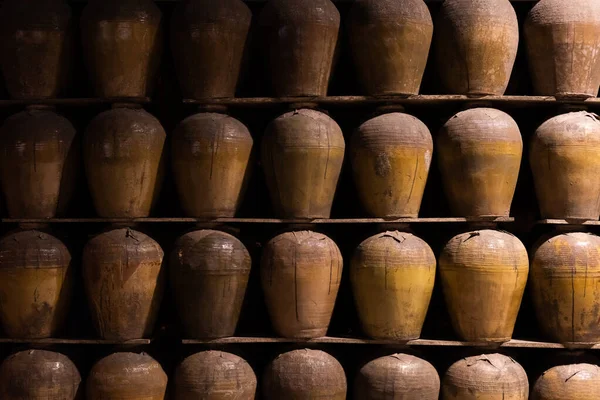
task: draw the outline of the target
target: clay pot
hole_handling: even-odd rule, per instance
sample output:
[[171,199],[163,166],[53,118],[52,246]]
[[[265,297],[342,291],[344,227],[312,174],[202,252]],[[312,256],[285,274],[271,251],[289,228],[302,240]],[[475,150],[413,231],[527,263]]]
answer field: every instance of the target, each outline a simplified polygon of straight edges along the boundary
[[100,97],[144,97],[151,94],[162,54],[161,11],[152,0],[91,0],[82,12],[81,20],[83,47],[89,73],[96,95]]
[[434,41],[439,75],[448,93],[470,95],[503,95],[507,87],[516,57],[519,39],[519,27],[515,11],[508,0],[447,0],[442,5],[440,14],[435,23],[435,37]]
[[170,263],[171,283],[175,297],[176,306],[187,338],[194,339],[227,337],[234,335],[245,294],[251,267],[251,259],[246,247],[235,237],[226,233],[212,230],[201,230],[188,233],[178,239],[171,254]]
[[67,119],[48,109],[31,108],[7,118],[0,129],[0,178],[9,216],[13,218],[53,218],[68,205],[75,190],[77,172],[80,168],[80,151],[75,129]]
[[573,219],[588,219],[597,220],[600,212],[600,159],[597,154],[600,150],[600,120],[596,114],[581,111],[562,114],[548,120],[537,129],[531,140],[530,151],[530,160],[536,192],[542,218]]
[[247,37],[252,17],[250,9],[240,0],[187,0],[176,7],[171,20],[171,46],[182,93],[184,97],[196,99],[234,97]]
[[172,166],[175,180],[183,209],[188,216],[209,218],[234,217],[242,199],[247,180],[250,174],[250,163],[253,141],[249,131],[241,122],[224,114],[210,113],[200,113],[189,117],[182,121],[171,136]]
[[519,173],[523,147],[522,137],[516,122],[507,114],[498,110],[487,108],[475,108],[460,112],[448,120],[437,137],[436,150],[445,191],[452,213],[462,217],[505,217],[509,215]]
[[145,234],[129,229],[115,229],[98,235],[89,241],[84,248],[82,261],[84,284],[94,324],[101,339],[123,341],[148,337],[152,332],[162,297],[164,279],[161,270],[164,253],[159,244]]
[[263,36],[266,50],[266,79],[271,83],[273,94],[278,97],[291,96],[326,96],[333,64],[340,24],[340,15],[334,4],[329,0],[271,0],[264,6],[259,22]]
[[71,28],[71,10],[64,0],[8,0],[3,2],[0,12],[0,38],[2,54],[0,58],[0,65],[7,89],[11,97],[17,99],[32,99],[55,98],[62,92],[66,84],[70,69],[72,45]]
[[14,354],[5,359],[0,366],[0,397],[6,400],[31,399],[74,400],[78,398],[79,386],[81,382],[81,378],[77,368],[69,358],[59,353],[41,350],[26,350]]
[[373,216],[384,218],[417,217],[419,212],[432,158],[433,144],[431,135],[427,127],[418,119],[407,114],[396,112],[378,116],[362,124],[353,136],[351,142],[351,156],[354,178],[360,200],[368,213]]
[[464,358],[454,363],[447,371],[442,382],[442,400],[465,400],[469,399],[488,400],[527,400],[529,393],[529,385],[526,372],[514,359],[500,354],[486,354],[482,355]]
[[242,400],[254,400],[257,386],[257,379],[251,366],[243,359],[233,354],[219,351],[203,351],[188,357],[177,367],[174,379],[174,400],[195,400],[199,399],[212,400],[227,400],[231,399]]
[[86,382],[86,400],[115,400],[119,399],[136,400],[163,400],[165,395],[167,383],[167,376],[158,362],[151,357],[144,353],[139,354],[133,353],[114,353],[98,361],[92,368]]
[[71,255],[63,243],[55,237],[36,230],[29,230],[9,234],[0,239],[0,318],[7,337],[22,339],[36,339],[53,337],[58,333],[64,322],[68,311],[71,294]]
[[553,367],[542,374],[536,382],[533,388],[531,399],[534,400],[595,400],[600,398],[600,369],[597,365],[585,364],[573,364]]
[[268,242],[264,250],[261,261],[261,281],[266,303],[273,327],[278,335],[291,338],[312,338],[325,336],[330,322],[342,275],[343,263],[341,254],[336,244],[325,235],[309,231],[297,231],[280,234]]
[[506,342],[511,338],[527,280],[529,265],[527,251],[518,238],[506,232],[485,229],[468,232],[453,237],[444,247],[439,258],[440,277],[448,309],[454,329],[462,340],[474,342]]
[[293,399],[345,400],[347,389],[346,377],[344,370],[338,361],[330,355],[322,351],[316,350],[302,349],[284,353],[275,358],[266,368],[262,379],[263,393],[266,400]]
[[166,137],[166,133],[157,119],[142,109],[115,108],[100,114],[92,120],[85,133],[83,150],[87,177],[91,194],[97,214],[101,217],[110,218],[135,218],[146,217],[150,214],[151,208],[158,196],[162,182],[161,164]]
[[544,331],[552,340],[568,345],[586,343],[595,343],[600,341],[600,329],[597,310],[600,306],[600,237],[592,234],[571,232],[558,234],[541,242],[534,250],[531,260],[531,279],[530,283],[533,301],[539,322]]
[[276,214],[283,218],[300,219],[329,218],[334,197],[344,158],[345,144],[342,131],[334,120],[320,112],[307,109],[302,109],[284,114],[268,124],[262,143],[262,164],[265,172],[266,180]]
[[362,0],[354,3],[350,12],[348,26],[350,43],[359,78],[367,94],[372,95],[414,95],[418,94],[426,65],[433,33],[433,24],[428,8],[422,0]]
[[440,380],[436,370],[428,361],[406,354],[395,354],[375,359],[364,365],[357,374],[354,387],[355,391],[354,398],[358,399],[369,400],[400,399],[405,400],[438,400],[440,389]]
[[600,3],[596,0],[574,0],[567,2],[560,0],[542,0],[532,8],[525,23],[524,27],[533,86],[537,94],[561,97],[593,97],[597,95],[600,83],[600,13],[599,9]]
[[419,338],[428,308],[434,285],[436,265],[435,256],[426,242],[407,232],[389,231],[372,236],[361,243],[354,253],[351,263],[350,276],[358,315],[365,333],[371,338],[401,341],[406,341]]

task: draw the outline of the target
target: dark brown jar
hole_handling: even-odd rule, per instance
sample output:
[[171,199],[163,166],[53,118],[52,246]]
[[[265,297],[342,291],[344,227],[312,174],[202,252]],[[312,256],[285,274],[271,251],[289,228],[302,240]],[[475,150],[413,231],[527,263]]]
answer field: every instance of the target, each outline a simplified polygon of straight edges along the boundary
[[26,350],[14,354],[5,359],[0,366],[0,398],[7,400],[28,400],[32,399],[73,400],[81,398],[80,394],[84,391],[80,389],[81,378],[78,369],[68,357],[59,353],[41,350]]
[[80,166],[80,143],[76,138],[75,128],[67,119],[46,108],[30,108],[8,118],[0,129],[0,179],[8,213],[10,218],[53,218],[67,207],[75,190],[76,180]]
[[249,29],[252,17],[250,10],[242,0],[185,0],[176,7],[171,20],[171,45],[181,90],[184,97],[195,99],[234,97]]
[[96,95],[100,97],[144,97],[151,94],[162,52],[161,11],[152,0],[91,0],[84,9],[81,18],[83,47],[86,58],[89,75]]
[[177,310],[183,326],[184,333],[188,339],[218,338],[234,335],[245,294],[251,267],[251,258],[246,248],[236,237],[223,232],[211,230],[201,230],[185,234],[176,241],[170,260],[171,287],[174,293]]
[[92,120],[85,132],[83,150],[88,183],[96,211],[100,217],[111,218],[137,218],[149,216],[151,209],[159,194],[163,177],[163,151],[166,139],[166,133],[158,120],[142,108],[116,107],[100,114]]
[[2,56],[0,60],[0,65],[7,89],[11,97],[17,99],[32,99],[55,98],[64,90],[70,70],[72,54],[71,10],[64,0],[5,0],[0,11],[0,37]]
[[128,229],[116,229],[99,234],[88,242],[84,248],[82,257],[83,279],[92,318],[98,334],[102,339],[123,341],[148,337],[152,333],[162,298],[164,283],[164,274],[162,273],[163,251],[157,242],[143,233]]

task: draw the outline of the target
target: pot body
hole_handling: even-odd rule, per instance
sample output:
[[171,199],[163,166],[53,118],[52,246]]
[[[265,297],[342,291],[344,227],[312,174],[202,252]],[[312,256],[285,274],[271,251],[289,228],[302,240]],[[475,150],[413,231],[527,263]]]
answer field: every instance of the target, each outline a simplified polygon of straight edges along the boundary
[[487,108],[476,108],[460,112],[448,120],[437,136],[436,150],[445,191],[452,213],[462,217],[508,217],[519,174],[523,148],[522,136],[516,123],[508,114],[498,110]]
[[89,188],[97,214],[101,217],[110,218],[139,218],[149,216],[153,204],[157,198],[162,184],[163,172],[163,153],[166,137],[166,133],[158,120],[142,109],[115,108],[100,114],[92,120],[85,133],[83,151]]
[[235,237],[223,232],[208,230],[189,232],[177,240],[170,259],[171,284],[175,295],[175,303],[187,338],[192,339],[214,338],[234,336],[246,290],[251,267],[250,255],[244,245]]
[[596,311],[600,306],[600,237],[586,233],[571,232],[556,235],[543,241],[535,248],[531,258],[531,279],[530,286],[533,302],[540,325],[548,336],[554,341],[570,345],[585,343],[594,343],[600,341],[600,328],[597,323],[598,317]]
[[596,97],[600,84],[600,0],[577,0],[565,2],[558,0],[542,0],[531,9],[524,26],[532,80],[535,91],[539,95],[563,97]]
[[433,142],[428,128],[417,118],[404,113],[391,113],[378,116],[362,124],[351,138],[351,158],[355,182],[361,202],[368,213],[373,216],[383,218],[417,217],[419,212],[432,158]]
[[64,323],[69,308],[71,293],[71,255],[63,243],[54,237],[40,231],[30,230],[10,234],[0,239],[0,252],[2,259],[0,270],[0,318],[5,332],[10,338],[27,339],[37,339],[55,337]]
[[325,235],[309,231],[285,232],[268,242],[261,258],[261,282],[272,324],[277,334],[283,337],[296,338],[312,338],[325,336],[330,322],[342,275],[343,262],[341,254],[336,244]]
[[397,399],[402,400],[439,400],[440,381],[437,371],[429,362],[414,356],[406,354],[394,354],[375,359],[365,364],[359,371],[355,379],[354,390],[356,399],[373,400]]
[[10,400],[33,399],[74,400],[79,398],[81,378],[77,368],[70,359],[62,354],[43,350],[26,350],[14,354],[5,359],[0,366],[0,395],[3,399]]
[[189,0],[178,5],[175,10],[171,19],[171,45],[180,85],[184,98],[196,99],[234,97],[249,29],[252,17],[250,9],[240,0]]
[[241,122],[224,114],[210,113],[199,113],[187,118],[179,124],[171,136],[172,168],[182,206],[187,216],[209,218],[234,217],[242,200],[251,167],[250,163],[253,145],[253,140],[247,128]]
[[600,213],[600,161],[597,156],[600,146],[600,118],[595,114],[582,111],[559,115],[548,120],[537,129],[531,140],[529,160],[532,170],[536,192],[542,218],[573,219],[586,219],[597,220]]
[[331,75],[340,26],[340,15],[334,4],[329,0],[274,0],[267,3],[260,16],[260,25],[266,49],[266,78],[271,84],[273,94],[278,97],[293,96],[326,96],[329,82]]
[[447,371],[442,382],[442,400],[527,400],[529,395],[529,385],[526,372],[516,361],[509,357],[499,354],[483,354],[483,355],[464,358],[453,364]]
[[349,37],[355,63],[361,83],[368,95],[414,95],[418,94],[426,65],[433,34],[433,23],[427,5],[421,0],[364,0],[355,2],[351,9],[348,23]]
[[119,399],[136,400],[164,400],[167,383],[167,376],[158,362],[144,353],[139,354],[133,353],[114,353],[98,361],[92,368],[86,382],[86,400],[115,400]]
[[450,0],[444,2],[438,19],[435,24],[435,47],[439,75],[443,84],[449,93],[471,95],[503,95],[507,88],[516,57],[519,40],[519,27],[515,11],[508,0]]
[[2,154],[0,161],[0,179],[9,216],[13,218],[52,218],[66,208],[75,190],[77,173],[81,155],[75,129],[67,119],[49,110],[30,109],[9,117],[0,128],[0,150]]
[[231,399],[242,400],[254,400],[257,386],[257,379],[251,366],[243,359],[233,354],[217,351],[203,351],[187,357],[177,368],[174,379],[174,400],[195,400],[199,399],[210,400],[227,400]]
[[355,251],[351,263],[350,277],[359,318],[364,331],[371,338],[401,341],[406,341],[419,338],[429,305],[435,280],[436,260],[431,248],[421,239],[409,233],[394,231],[388,231],[371,237],[362,242]]
[[448,309],[454,329],[462,340],[474,342],[505,342],[511,339],[528,276],[529,264],[527,251],[519,239],[508,233],[491,230],[480,230],[460,234],[451,239],[442,250],[439,260],[440,277]]
[[284,114],[268,124],[262,143],[262,162],[270,195],[276,214],[282,218],[301,219],[329,218],[344,158],[345,144],[342,132],[337,123],[325,114],[312,110],[302,109]]
[[83,47],[90,78],[97,96],[107,98],[116,97],[144,97],[151,94],[162,54],[161,11],[152,0],[92,0],[84,8],[81,19]]
[[531,400],[592,400],[600,398],[600,369],[597,365],[587,364],[572,364],[570,365],[562,365],[554,367],[546,371],[539,377],[534,386],[531,396]]
[[0,61],[0,67],[10,96],[15,99],[36,99],[55,98],[63,91],[68,79],[72,54],[72,45],[71,10],[64,0],[10,0],[3,3],[0,13],[1,28],[0,33],[1,48],[3,56]]
[[295,400],[304,399],[346,400],[347,384],[344,369],[334,357],[322,351],[316,350],[302,349],[284,353],[275,358],[267,367],[264,373],[262,382],[264,399],[268,400],[289,399]]
[[148,337],[152,333],[162,298],[164,283],[164,279],[162,271],[163,251],[157,243],[145,234],[129,229],[115,229],[98,235],[89,241],[84,248],[82,264],[84,284],[93,322],[100,337],[107,340],[123,341]]

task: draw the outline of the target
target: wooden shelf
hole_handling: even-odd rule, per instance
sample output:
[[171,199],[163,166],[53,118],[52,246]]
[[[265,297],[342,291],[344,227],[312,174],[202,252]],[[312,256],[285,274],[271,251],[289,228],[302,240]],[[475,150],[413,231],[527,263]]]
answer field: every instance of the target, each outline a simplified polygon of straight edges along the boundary
[[94,339],[64,339],[56,338],[34,339],[22,339],[0,338],[0,344],[4,343],[17,344],[25,344],[58,345],[123,345],[127,346],[134,345],[146,345],[151,344],[152,340],[150,339],[137,339],[125,341],[118,341]]
[[537,222],[538,224],[545,225],[563,225],[584,226],[600,226],[600,220],[576,220],[554,219],[544,219]]
[[151,102],[151,99],[147,97],[130,97],[128,98],[59,98],[47,99],[27,100],[5,99],[0,100],[0,107],[26,106],[33,105],[64,106],[73,107],[79,107],[120,103],[146,104]]
[[[274,344],[278,343],[337,344],[376,345],[420,346],[461,347],[506,348],[526,348],[549,349],[567,349],[563,344],[521,340],[514,339],[504,343],[485,343],[422,339],[412,340],[404,343],[395,341],[348,338],[326,337],[305,340],[299,339],[277,338],[241,337],[229,337],[220,339],[206,340],[192,340],[190,339],[182,340],[182,344],[189,345],[233,344]],[[600,349],[600,344],[588,345],[570,346],[569,349],[579,348],[582,349]]]
[[139,223],[205,223],[256,224],[374,224],[433,223],[505,223],[514,222],[514,218],[510,217],[498,217],[496,218],[401,218],[392,220],[379,218],[357,218],[335,219],[294,220],[282,219],[258,218],[220,218],[211,220],[207,220],[198,218],[145,218],[125,219],[103,218],[61,218],[39,219],[1,219],[1,223],[38,224],[48,223],[52,224],[81,223],[112,223],[116,224]]
[[365,96],[337,96],[315,97],[292,97],[276,98],[266,97],[209,99],[204,100],[184,99],[184,104],[200,106],[205,105],[219,105],[231,107],[267,107],[287,105],[301,103],[315,103],[325,106],[353,106],[397,104],[402,105],[442,105],[461,104],[469,102],[489,102],[496,105],[516,106],[521,107],[527,106],[531,107],[564,104],[595,105],[600,104],[600,98],[589,98],[557,99],[551,96],[492,96],[470,97],[462,95],[415,95],[406,97],[398,96],[383,96],[379,97]]

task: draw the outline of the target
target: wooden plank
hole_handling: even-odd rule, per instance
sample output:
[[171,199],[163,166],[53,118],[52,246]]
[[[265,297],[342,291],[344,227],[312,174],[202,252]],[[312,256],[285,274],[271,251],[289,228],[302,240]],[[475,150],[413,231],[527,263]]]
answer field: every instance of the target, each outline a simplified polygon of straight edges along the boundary
[[67,339],[55,338],[33,339],[22,339],[4,338],[0,338],[0,343],[25,344],[33,344],[56,345],[64,344],[65,345],[141,345],[147,345],[151,343],[152,339],[137,339],[119,342],[119,341],[92,339]]
[[[559,349],[567,348],[563,344],[534,341],[518,340],[514,339],[508,342],[502,343],[483,343],[441,340],[419,339],[406,342],[401,342],[386,340],[378,340],[350,338],[324,337],[320,338],[301,340],[303,339],[277,338],[247,337],[230,337],[221,339],[207,340],[182,340],[182,343],[187,345],[240,344],[271,344],[275,343],[338,344],[392,345],[407,346],[430,346],[453,347],[515,348]],[[600,349],[600,344],[590,345],[583,344],[579,346],[572,346],[568,348]]]
[[0,107],[24,106],[33,105],[65,106],[74,107],[85,106],[100,105],[118,103],[126,103],[143,104],[150,103],[151,99],[148,97],[129,97],[127,98],[60,98],[31,100],[16,100],[8,99],[0,100]]
[[536,222],[539,224],[544,225],[573,225],[577,226],[581,225],[594,226],[600,225],[600,221],[596,220],[574,220],[554,219],[544,219]]
[[200,223],[265,224],[375,224],[428,223],[478,223],[482,222],[493,223],[503,223],[514,222],[514,217],[498,217],[496,218],[401,218],[392,220],[379,218],[351,218],[331,219],[295,220],[264,218],[221,218],[210,220],[195,218],[145,218],[125,219],[103,218],[60,218],[38,219],[13,219],[9,218],[1,219],[2,223],[35,224],[40,224],[101,223],[125,224],[132,223]]
[[499,104],[519,106],[534,106],[558,104],[570,104],[593,105],[600,104],[600,99],[596,98],[582,99],[557,99],[552,96],[488,96],[472,97],[461,95],[415,95],[411,96],[383,96],[379,97],[365,96],[337,96],[315,97],[286,97],[280,98],[264,97],[207,99],[200,100],[190,99],[184,99],[183,103],[197,106],[208,105],[221,105],[233,107],[266,107],[287,105],[297,103],[314,103],[331,106],[353,106],[394,104],[407,105],[425,105],[458,104],[469,102],[490,102],[494,104]]

